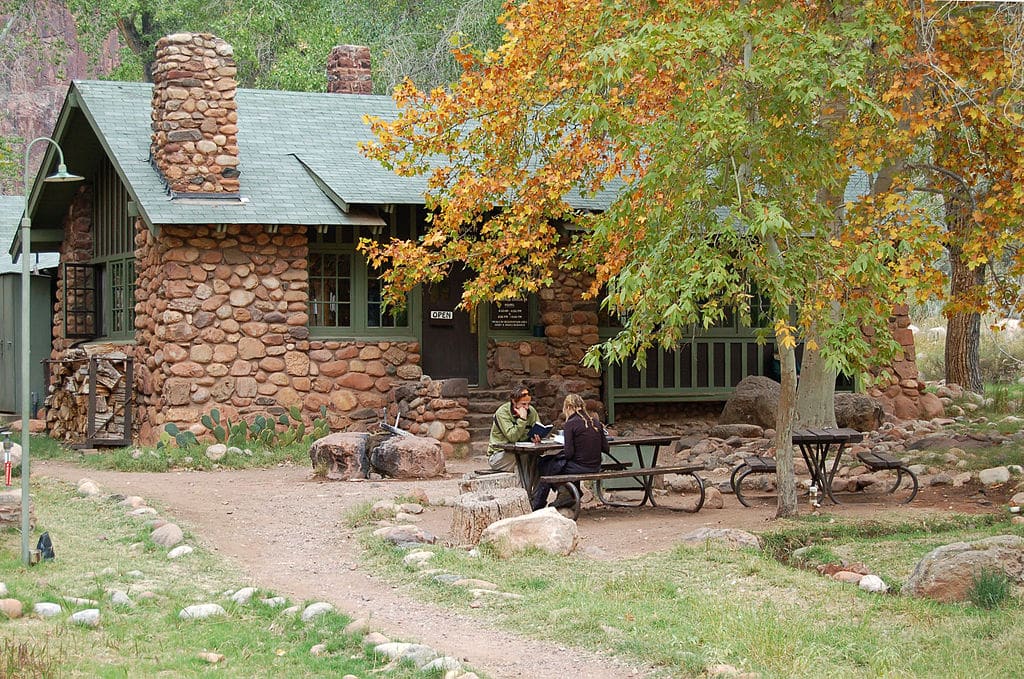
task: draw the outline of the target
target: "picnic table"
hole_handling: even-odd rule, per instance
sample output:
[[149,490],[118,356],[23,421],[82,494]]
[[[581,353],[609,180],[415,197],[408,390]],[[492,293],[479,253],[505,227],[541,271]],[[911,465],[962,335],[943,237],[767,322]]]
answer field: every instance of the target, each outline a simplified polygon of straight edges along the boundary
[[[597,472],[559,475],[543,477],[548,483],[566,485],[574,497],[574,519],[580,512],[580,498],[573,481],[595,481],[595,494],[602,503],[614,506],[641,506],[647,504],[656,506],[653,493],[653,477],[670,473],[689,474],[696,479],[699,495],[695,509],[686,511],[698,511],[704,502],[703,480],[695,473],[703,468],[699,465],[658,467],[657,462],[662,446],[671,444],[676,438],[656,435],[651,436],[609,437],[610,451],[604,455],[608,461],[602,464],[602,470]],[[562,450],[563,444],[555,441],[543,441],[539,443],[526,442],[501,445],[502,450],[515,455],[517,471],[523,486],[531,497],[539,479],[537,461],[542,456],[556,454]],[[604,496],[601,484],[604,480],[634,478],[637,485],[620,488],[615,490],[634,490],[643,492],[642,498],[634,503],[622,503],[609,500]],[[637,458],[636,466],[621,456],[617,457],[614,450],[618,446],[634,446]]]
[[[834,504],[841,504],[832,494],[832,482],[839,468],[843,453],[847,444],[863,441],[864,434],[852,428],[831,428],[827,429],[804,429],[794,430],[792,436],[793,443],[798,446],[807,465],[811,480]],[[828,465],[828,458],[831,453],[833,457],[831,466]]]

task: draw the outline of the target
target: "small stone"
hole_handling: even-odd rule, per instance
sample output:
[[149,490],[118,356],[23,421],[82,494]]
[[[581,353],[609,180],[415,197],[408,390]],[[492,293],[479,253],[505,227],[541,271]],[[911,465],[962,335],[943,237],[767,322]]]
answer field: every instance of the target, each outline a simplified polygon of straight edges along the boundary
[[114,606],[133,607],[136,605],[129,597],[126,592],[119,590],[114,590],[111,594],[111,601]]
[[334,607],[330,603],[324,602],[316,602],[306,607],[302,612],[301,619],[303,622],[307,622],[321,615],[334,611]]
[[310,654],[315,657],[319,657],[325,655],[327,652],[327,645],[323,643],[314,645],[310,649]]
[[180,557],[191,553],[194,551],[192,547],[187,545],[181,545],[171,550],[167,555],[168,559],[176,559]]
[[156,515],[158,511],[153,508],[145,506],[129,511],[128,514],[129,516],[138,517],[143,516]]
[[879,576],[871,574],[863,575],[858,584],[859,588],[865,591],[876,593],[884,593],[888,591],[888,586]]
[[100,619],[100,613],[99,609],[92,608],[79,611],[71,615],[69,619],[72,623],[90,627],[95,627],[99,625]]
[[419,514],[423,513],[424,509],[421,504],[411,503],[404,503],[399,505],[399,509],[403,512],[410,514]]
[[33,613],[40,618],[49,618],[59,615],[62,611],[61,605],[50,602],[40,602],[33,605]]
[[371,645],[376,646],[387,643],[390,641],[386,636],[378,632],[372,632],[365,635],[362,641],[363,645]]
[[8,594],[8,589],[5,583],[0,582],[0,597],[6,597]]
[[419,670],[424,673],[446,671],[455,671],[461,669],[461,663],[458,659],[448,656],[442,656],[436,658],[425,664]]
[[180,543],[184,538],[182,530],[175,523],[166,523],[159,527],[151,533],[150,537],[153,542],[162,547],[171,548]]
[[126,573],[126,576],[130,577],[134,579],[141,579],[145,577],[145,575],[142,571],[136,570],[131,570]]
[[216,664],[225,661],[225,656],[221,654],[212,652],[201,652],[196,655],[200,659],[211,664]]
[[351,635],[362,635],[369,632],[369,621],[363,617],[352,621],[344,628],[343,633]]
[[226,444],[216,443],[218,444],[213,444],[208,447],[205,454],[208,459],[215,462],[222,460],[226,455],[228,450]]
[[1010,480],[1010,472],[1006,466],[984,469],[978,473],[979,482],[984,486],[995,485],[1005,483]]
[[20,600],[11,598],[0,599],[0,612],[9,619],[14,619],[21,618],[23,613],[23,605]]
[[179,619],[185,620],[192,619],[203,619],[215,616],[221,616],[226,614],[225,610],[219,605],[214,603],[209,603],[205,604],[198,604],[186,607],[179,612]]
[[232,594],[230,598],[238,605],[244,605],[248,603],[256,592],[256,588],[252,587],[245,587]]
[[65,597],[65,601],[70,604],[78,606],[97,606],[98,602],[92,599],[75,597]]
[[285,597],[277,596],[275,597],[264,598],[260,600],[262,603],[273,608],[276,608],[284,605],[288,602]]
[[77,491],[82,497],[94,497],[100,495],[101,491],[96,483],[87,479],[82,479],[84,480],[78,484]]

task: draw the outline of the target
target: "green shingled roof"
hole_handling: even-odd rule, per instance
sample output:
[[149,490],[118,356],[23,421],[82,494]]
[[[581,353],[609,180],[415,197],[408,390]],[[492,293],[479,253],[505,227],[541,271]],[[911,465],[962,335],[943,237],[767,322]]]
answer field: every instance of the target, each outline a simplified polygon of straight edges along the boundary
[[[22,214],[24,210],[24,197],[0,195],[0,274],[22,271],[20,260],[16,265],[8,252],[19,227]],[[49,268],[57,265],[59,261],[59,256],[55,254],[36,254],[31,264],[36,268]]]
[[[366,215],[346,214],[342,205],[423,204],[426,187],[425,177],[402,178],[358,153],[357,143],[373,138],[363,116],[369,115],[389,119],[397,116],[393,99],[383,96],[293,92],[241,89],[237,93],[239,162],[242,202],[186,199],[172,199],[149,160],[152,84],[77,80],[73,86],[80,106],[123,175],[144,216],[153,224],[238,223],[322,224],[339,225],[365,222]],[[568,200],[575,209],[604,209],[609,203],[610,195],[591,199],[575,198]]]

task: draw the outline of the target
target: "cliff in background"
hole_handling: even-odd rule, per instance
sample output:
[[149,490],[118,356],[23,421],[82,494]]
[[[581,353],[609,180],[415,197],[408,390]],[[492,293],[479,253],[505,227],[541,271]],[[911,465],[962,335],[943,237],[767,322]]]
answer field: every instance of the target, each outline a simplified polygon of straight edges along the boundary
[[[88,54],[79,41],[74,20],[63,3],[55,0],[25,0],[12,7],[6,1],[0,9],[0,137],[20,137],[13,149],[16,157],[16,176],[0,176],[0,194],[23,195],[22,178],[24,143],[38,136],[50,136],[71,79],[96,79],[110,72],[118,63],[119,42],[116,32],[111,32],[93,54]],[[44,144],[37,144],[32,153],[32,171],[44,153]]]

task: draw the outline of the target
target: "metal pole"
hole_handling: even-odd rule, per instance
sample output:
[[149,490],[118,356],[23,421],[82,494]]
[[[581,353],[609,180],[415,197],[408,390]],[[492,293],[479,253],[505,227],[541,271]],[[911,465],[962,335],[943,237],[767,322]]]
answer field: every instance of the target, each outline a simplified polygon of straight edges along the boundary
[[29,203],[31,190],[28,179],[29,167],[29,153],[32,146],[38,140],[34,140],[26,147],[24,169],[25,212],[21,223],[21,347],[20,351],[21,389],[22,456],[21,461],[21,551],[22,561],[25,566],[30,565],[29,537],[30,531],[30,439],[29,435],[30,405],[30,259],[30,230]]
[[25,206],[20,230],[21,242],[20,255],[22,259],[21,280],[21,378],[22,396],[21,409],[22,431],[21,492],[21,541],[22,561],[26,566],[30,565],[29,535],[30,531],[30,454],[29,421],[31,417],[30,352],[30,296],[31,272],[30,267],[31,247],[30,234],[31,220],[29,215],[32,187],[29,183],[29,159],[31,148],[38,142],[46,142],[55,148],[59,159],[57,171],[42,181],[47,182],[78,182],[84,178],[67,172],[62,149],[55,140],[49,137],[37,137],[26,145],[24,159],[24,182]]

